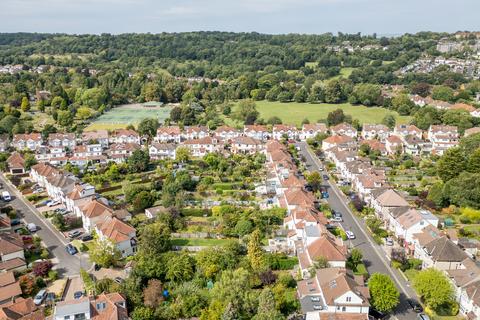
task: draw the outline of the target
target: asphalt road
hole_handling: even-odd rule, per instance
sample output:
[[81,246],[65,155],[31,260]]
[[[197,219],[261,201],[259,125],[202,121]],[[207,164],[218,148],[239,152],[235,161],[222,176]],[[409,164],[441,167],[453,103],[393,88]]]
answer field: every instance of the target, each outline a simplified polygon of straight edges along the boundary
[[[377,272],[389,275],[396,285],[400,292],[400,304],[394,312],[394,315],[400,320],[405,320],[416,319],[417,314],[409,308],[406,299],[411,297],[417,299],[415,293],[403,277],[398,270],[390,267],[390,262],[386,257],[386,253],[380,246],[376,244],[368,233],[364,222],[353,214],[348,205],[347,197],[334,185],[328,181],[324,181],[323,185],[328,189],[329,195],[328,202],[332,209],[343,214],[343,222],[341,223],[344,229],[352,231],[356,237],[354,240],[348,240],[347,245],[351,248],[357,248],[362,251],[365,265],[370,274]],[[305,157],[307,168],[311,171],[319,171],[321,174],[323,166],[319,159],[308,149],[306,143],[296,143],[300,149],[299,153]]]
[[23,198],[17,190],[13,187],[11,185],[1,173],[0,176],[0,181],[3,186],[2,191],[7,190],[11,195],[13,200],[7,203],[0,199],[0,207],[9,205],[16,209],[27,225],[29,223],[34,223],[39,229],[36,233],[42,240],[43,244],[48,248],[49,252],[53,255],[54,269],[58,271],[60,276],[70,276],[79,274],[81,267],[88,269],[90,265],[86,256],[82,256],[79,252],[74,256],[68,254],[65,250],[65,246],[69,241],[65,237],[40,215],[30,203]]

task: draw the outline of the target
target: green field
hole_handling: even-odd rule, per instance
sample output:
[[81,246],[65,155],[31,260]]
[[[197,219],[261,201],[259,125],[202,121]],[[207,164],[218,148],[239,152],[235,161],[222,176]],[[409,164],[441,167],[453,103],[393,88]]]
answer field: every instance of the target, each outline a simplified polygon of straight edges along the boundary
[[393,114],[396,118],[398,123],[408,123],[412,117],[406,116],[401,116],[395,112],[384,108],[376,107],[355,106],[348,103],[340,104],[320,104],[298,103],[293,102],[287,103],[264,101],[257,101],[256,104],[261,117],[266,121],[273,116],[279,117],[283,123],[300,126],[303,119],[307,118],[312,123],[326,119],[329,112],[339,108],[343,109],[344,113],[352,116],[353,119],[358,119],[362,123],[381,123],[382,119],[388,114]]
[[161,123],[167,118],[169,117],[172,107],[168,106],[156,107],[145,107],[140,104],[133,104],[127,105],[118,106],[113,108],[94,120],[85,130],[90,131],[102,129],[110,130],[124,128],[131,124],[135,125],[145,118],[158,118]]
[[334,79],[338,79],[342,77],[344,78],[348,78],[351,74],[355,68],[351,67],[342,67],[340,70],[340,74],[334,77],[331,78]]

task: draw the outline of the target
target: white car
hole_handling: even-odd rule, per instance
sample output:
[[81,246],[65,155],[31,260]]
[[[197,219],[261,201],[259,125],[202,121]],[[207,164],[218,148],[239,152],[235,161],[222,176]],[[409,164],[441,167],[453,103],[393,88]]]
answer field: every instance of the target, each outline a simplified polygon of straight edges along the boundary
[[27,229],[31,232],[36,232],[38,228],[37,227],[34,223],[31,223],[27,224]]
[[4,191],[3,190],[2,195],[3,200],[7,202],[12,200],[11,196],[8,191]]
[[347,231],[349,230],[345,231],[347,238],[348,239],[355,239],[355,234],[351,231]]
[[60,201],[56,200],[54,200],[47,203],[48,208],[49,207],[52,207],[60,204]]

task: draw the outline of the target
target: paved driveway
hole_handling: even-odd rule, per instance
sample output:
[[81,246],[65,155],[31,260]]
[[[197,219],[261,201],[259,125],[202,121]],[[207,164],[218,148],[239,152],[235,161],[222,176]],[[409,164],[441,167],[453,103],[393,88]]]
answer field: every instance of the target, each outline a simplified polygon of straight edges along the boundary
[[8,203],[0,201],[0,206],[10,205],[17,210],[26,223],[33,223],[40,228],[36,233],[42,240],[45,245],[53,256],[54,269],[58,271],[60,276],[65,275],[67,276],[79,274],[80,268],[89,269],[91,264],[85,254],[78,254],[74,256],[69,255],[65,250],[65,245],[69,242],[50,222],[40,215],[36,209],[20,194],[2,174],[0,174],[0,181],[3,185],[3,189],[8,191],[12,196],[13,200]]
[[[356,239],[347,241],[348,248],[358,248],[362,251],[365,264],[367,269],[370,274],[377,272],[389,275],[396,284],[401,294],[400,299],[400,304],[395,311],[395,315],[398,319],[405,320],[416,319],[416,314],[408,308],[407,298],[412,297],[416,298],[416,294],[410,287],[409,283],[403,277],[398,270],[390,267],[390,263],[381,247],[376,244],[368,233],[364,222],[353,214],[348,206],[348,201],[346,196],[339,190],[337,186],[330,183],[330,181],[324,181],[323,186],[329,190],[329,195],[328,202],[332,209],[343,213],[343,218],[342,227],[346,230],[350,230],[354,232]],[[298,143],[297,146],[300,147],[300,153],[305,157],[309,170],[318,171],[322,172],[323,166],[315,155],[308,150],[306,143]]]

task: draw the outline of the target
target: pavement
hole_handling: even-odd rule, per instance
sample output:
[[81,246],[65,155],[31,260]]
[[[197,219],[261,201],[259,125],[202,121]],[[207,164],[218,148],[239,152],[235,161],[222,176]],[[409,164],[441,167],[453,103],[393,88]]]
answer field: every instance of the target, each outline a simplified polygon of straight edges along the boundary
[[42,216],[34,206],[24,198],[18,190],[0,173],[0,181],[3,185],[3,189],[8,191],[12,197],[12,201],[7,203],[0,201],[1,206],[11,205],[17,211],[26,224],[33,223],[40,229],[35,233],[42,239],[44,246],[48,248],[49,252],[54,256],[52,260],[54,264],[54,269],[58,271],[60,277],[78,275],[81,267],[87,270],[92,266],[87,255],[79,253],[74,256],[67,253],[65,249],[66,244],[70,242],[46,219]]
[[[409,283],[400,272],[400,271],[391,267],[386,252],[382,250],[381,246],[377,245],[367,231],[366,224],[353,213],[348,206],[348,199],[338,188],[335,184],[328,181],[324,181],[322,186],[328,189],[329,193],[328,203],[333,210],[341,212],[344,220],[341,224],[344,229],[352,231],[356,237],[355,239],[346,241],[349,248],[359,248],[363,254],[364,263],[369,273],[371,274],[376,272],[386,274],[393,280],[400,292],[400,304],[392,314],[399,320],[407,320],[416,319],[417,315],[414,311],[410,309],[406,300],[408,298],[418,299],[413,289],[411,288]],[[319,171],[321,174],[323,166],[319,159],[308,147],[306,143],[300,142],[295,145],[300,148],[299,152],[305,157],[307,168],[311,171]]]

